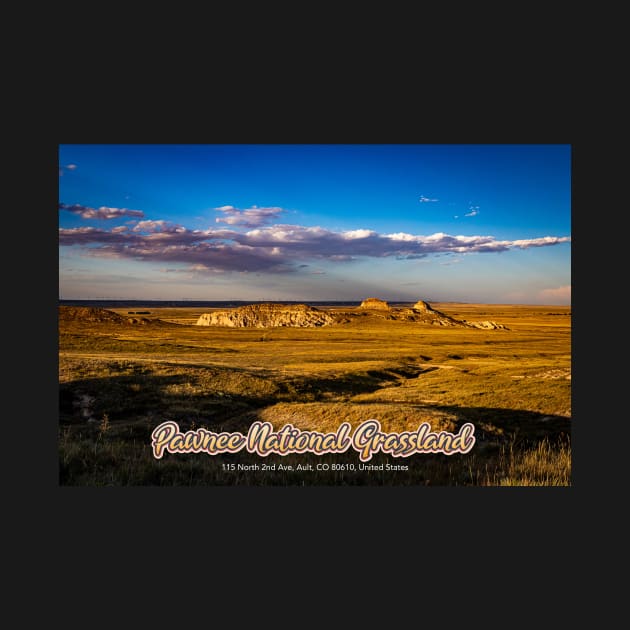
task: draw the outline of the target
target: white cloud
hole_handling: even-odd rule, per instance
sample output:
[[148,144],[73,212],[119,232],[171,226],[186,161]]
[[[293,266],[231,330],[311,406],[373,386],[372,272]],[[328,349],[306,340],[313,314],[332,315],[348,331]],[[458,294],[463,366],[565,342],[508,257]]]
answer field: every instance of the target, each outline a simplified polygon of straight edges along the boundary
[[464,214],[463,216],[466,217],[472,217],[476,216],[480,213],[479,206],[471,206],[473,205],[469,206],[469,212]]
[[59,166],[59,176],[63,176],[65,172],[74,170],[78,167],[77,166],[76,164],[66,164],[68,165],[63,165]]
[[509,246],[522,249],[526,249],[532,247],[539,247],[543,246],[554,245],[571,241],[571,237],[558,237],[547,236],[533,239],[523,239],[512,241],[498,241],[498,243],[509,243]]
[[279,207],[264,207],[260,208],[255,205],[248,209],[240,210],[230,205],[214,208],[225,215],[215,219],[216,223],[223,223],[228,225],[252,228],[263,225],[279,217],[284,210]]
[[357,239],[367,238],[368,237],[377,235],[377,233],[373,231],[365,229],[359,229],[343,232],[343,237],[350,240]]
[[420,204],[421,203],[438,202],[439,200],[440,199],[433,198],[429,198],[423,195],[421,195],[419,199]]
[[166,221],[162,220],[144,220],[139,222],[134,226],[133,231],[136,232],[140,232],[144,231],[149,232],[154,232],[163,231],[168,225]]
[[108,220],[126,216],[138,217],[140,218],[144,217],[144,212],[137,210],[122,209],[103,206],[98,209],[84,206],[78,204],[70,205],[59,203],[59,209],[79,215],[84,219],[95,219]]

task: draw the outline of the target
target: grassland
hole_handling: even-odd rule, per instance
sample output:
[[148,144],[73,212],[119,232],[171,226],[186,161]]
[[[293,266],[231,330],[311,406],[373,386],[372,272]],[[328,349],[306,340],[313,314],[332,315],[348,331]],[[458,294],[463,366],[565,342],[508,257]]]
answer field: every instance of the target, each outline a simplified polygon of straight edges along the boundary
[[[238,329],[193,326],[198,316],[209,309],[150,309],[149,320],[161,320],[164,324],[124,325],[109,322],[59,321],[59,371],[60,393],[59,449],[60,483],[64,485],[341,485],[570,485],[571,349],[570,307],[453,304],[432,304],[457,319],[498,321],[510,330],[446,328],[373,316],[356,317],[348,324],[317,328]],[[162,460],[152,458],[150,432],[164,420],[176,420],[182,429],[204,427],[211,430],[245,431],[254,420],[268,420],[278,429],[288,421],[300,429],[335,430],[343,420],[355,425],[369,418],[378,418],[386,431],[414,430],[426,420],[436,429],[455,430],[467,421],[475,424],[477,444],[467,455],[416,455],[403,460],[380,455],[369,463],[408,464],[408,471],[321,471],[312,473],[277,471],[223,471],[223,464],[261,461],[245,452],[222,456],[166,454]],[[267,463],[359,462],[356,452],[335,456],[294,455],[267,458]],[[127,309],[111,309],[126,316]]]

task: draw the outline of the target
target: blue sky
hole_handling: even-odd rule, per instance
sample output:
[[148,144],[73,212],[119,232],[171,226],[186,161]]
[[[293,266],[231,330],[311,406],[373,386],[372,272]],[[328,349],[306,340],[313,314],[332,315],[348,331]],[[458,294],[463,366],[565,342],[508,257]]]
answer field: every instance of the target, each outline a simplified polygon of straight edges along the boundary
[[60,293],[64,299],[359,300],[368,297],[406,301],[418,300],[545,304],[570,304],[571,171],[570,145],[60,145],[59,154]]

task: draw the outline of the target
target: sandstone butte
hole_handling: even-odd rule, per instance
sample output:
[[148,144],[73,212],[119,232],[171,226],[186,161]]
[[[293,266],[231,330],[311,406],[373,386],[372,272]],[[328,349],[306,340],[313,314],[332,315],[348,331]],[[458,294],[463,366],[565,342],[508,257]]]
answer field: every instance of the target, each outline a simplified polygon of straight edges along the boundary
[[253,327],[259,328],[276,327],[319,327],[331,324],[335,320],[329,314],[316,308],[303,304],[290,305],[270,303],[272,304],[258,304],[248,305],[225,311],[217,311],[200,315],[196,324],[200,326]]
[[359,308],[363,309],[390,310],[390,306],[386,301],[375,298],[367,298],[361,302],[361,304]]
[[425,311],[431,311],[435,310],[426,302],[421,300],[417,301],[412,308],[416,310]]
[[[197,326],[250,327],[260,328],[281,327],[319,327],[339,323],[349,323],[348,319],[340,320],[321,310],[304,304],[292,305],[273,303],[247,305],[232,309],[202,314],[197,321]],[[386,301],[375,298],[367,298],[361,302],[359,309],[372,312],[372,316],[384,317],[387,319],[412,321],[433,325],[488,329],[508,329],[504,326],[491,321],[471,322],[456,319],[432,308],[428,302],[420,300],[410,308],[391,308]]]

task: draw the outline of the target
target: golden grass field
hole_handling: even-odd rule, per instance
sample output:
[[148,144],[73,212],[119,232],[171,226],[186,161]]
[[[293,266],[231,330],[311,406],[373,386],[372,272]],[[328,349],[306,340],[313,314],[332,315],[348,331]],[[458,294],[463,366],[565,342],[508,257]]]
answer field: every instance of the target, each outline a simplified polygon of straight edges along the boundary
[[[125,325],[103,322],[59,321],[60,426],[59,437],[60,484],[70,485],[571,485],[571,307],[436,303],[431,306],[457,319],[494,320],[510,330],[487,330],[430,326],[415,322],[393,321],[373,315],[354,319],[351,323],[317,328],[242,328],[198,327],[193,324],[209,308],[148,308],[147,318],[164,322],[146,325]],[[252,462],[256,457],[245,452],[219,456],[180,454],[154,460],[149,442],[152,429],[165,420],[174,420],[184,429],[201,426],[213,431],[245,431],[254,420],[268,420],[278,429],[289,421],[297,428],[332,432],[345,420],[355,425],[370,418],[380,419],[385,431],[415,430],[422,421],[430,422],[433,429],[455,430],[466,421],[474,424],[477,441],[471,453],[451,456],[418,454],[406,459],[375,455],[371,464],[389,462],[408,465],[408,471],[337,471],[306,473],[279,471],[223,471],[224,462]],[[340,455],[296,455],[268,457],[267,462],[359,462],[357,452]],[[127,317],[129,309],[110,309]]]

